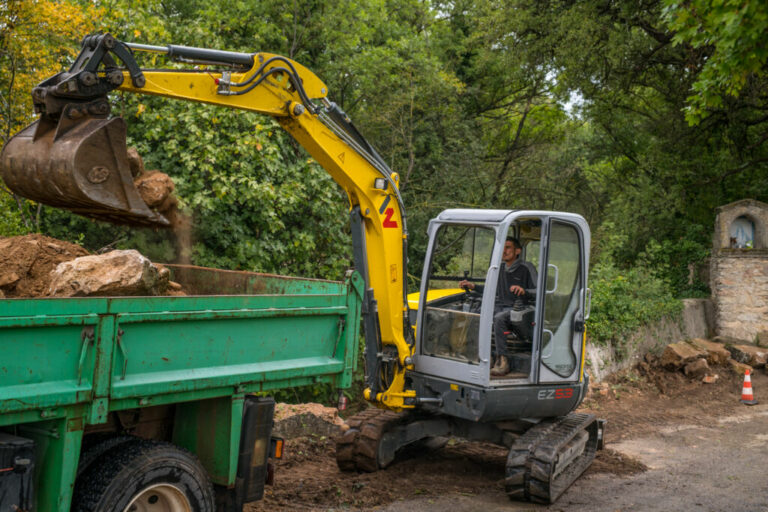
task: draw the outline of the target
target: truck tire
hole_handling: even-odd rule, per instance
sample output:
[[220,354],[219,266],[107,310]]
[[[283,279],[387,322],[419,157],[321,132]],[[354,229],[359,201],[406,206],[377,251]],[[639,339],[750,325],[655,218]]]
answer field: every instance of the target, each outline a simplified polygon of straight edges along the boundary
[[194,455],[169,443],[145,440],[136,440],[120,444],[104,453],[76,482],[72,508],[72,512],[147,512],[160,511],[183,512],[215,512],[214,492],[208,475]]
[[84,438],[81,450],[81,453],[78,465],[76,478],[78,479],[91,468],[92,464],[97,462],[101,455],[121,444],[137,440],[136,436],[106,434],[92,434]]

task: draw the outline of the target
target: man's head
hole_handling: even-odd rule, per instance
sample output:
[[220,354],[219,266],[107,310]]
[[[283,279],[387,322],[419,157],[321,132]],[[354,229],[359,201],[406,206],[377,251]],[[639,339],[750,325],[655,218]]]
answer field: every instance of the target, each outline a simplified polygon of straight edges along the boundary
[[521,252],[522,248],[520,243],[518,239],[514,237],[510,236],[506,239],[502,256],[502,260],[508,265],[511,265],[517,259]]

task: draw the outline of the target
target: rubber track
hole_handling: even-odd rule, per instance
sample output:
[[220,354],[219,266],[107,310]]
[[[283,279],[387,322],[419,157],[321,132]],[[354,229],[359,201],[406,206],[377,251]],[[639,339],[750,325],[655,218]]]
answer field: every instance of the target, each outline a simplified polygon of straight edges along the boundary
[[342,471],[356,471],[373,472],[380,470],[378,458],[379,443],[388,429],[403,422],[407,417],[407,413],[398,413],[391,411],[371,408],[348,419],[347,424],[351,427],[336,440],[336,452],[337,464]]
[[530,429],[513,444],[508,457],[506,469],[505,488],[509,497],[516,500],[527,500],[546,504],[553,503],[581,474],[591,463],[595,456],[597,445],[596,430],[591,432],[583,453],[574,460],[553,481],[552,476],[559,452],[576,434],[585,429],[597,420],[592,414],[573,414],[554,420],[545,420]]

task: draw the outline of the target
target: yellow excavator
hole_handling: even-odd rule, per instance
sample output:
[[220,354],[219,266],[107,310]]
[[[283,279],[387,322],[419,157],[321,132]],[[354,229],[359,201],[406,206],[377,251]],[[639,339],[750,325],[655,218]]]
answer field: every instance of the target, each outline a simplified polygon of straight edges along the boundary
[[[349,429],[337,441],[337,462],[342,470],[375,471],[390,465],[399,449],[414,443],[453,436],[495,443],[509,448],[505,486],[510,498],[552,503],[589,465],[602,445],[604,422],[590,414],[574,413],[589,387],[585,371],[585,325],[591,296],[586,284],[591,233],[585,220],[577,214],[550,211],[448,209],[429,223],[429,244],[419,294],[406,296],[406,218],[398,178],[337,105],[329,100],[327,86],[307,68],[283,56],[260,52],[251,54],[172,45],[159,46],[122,42],[107,33],[87,36],[72,67],[40,83],[33,91],[34,106],[41,118],[11,138],[0,157],[0,171],[7,186],[21,196],[97,219],[130,224],[168,226],[168,218],[144,204],[133,183],[127,152],[125,121],[110,115],[109,91],[155,95],[252,111],[274,117],[334,179],[348,196],[355,268],[367,283],[362,315],[365,339],[365,398],[376,406],[348,419]],[[519,263],[525,264],[533,283],[524,300],[504,302],[507,268],[504,252],[509,240],[513,240]],[[137,51],[161,54],[174,61],[195,65],[194,69],[141,69],[134,58]],[[497,372],[502,354],[509,366]],[[493,326],[503,319],[503,334]]]

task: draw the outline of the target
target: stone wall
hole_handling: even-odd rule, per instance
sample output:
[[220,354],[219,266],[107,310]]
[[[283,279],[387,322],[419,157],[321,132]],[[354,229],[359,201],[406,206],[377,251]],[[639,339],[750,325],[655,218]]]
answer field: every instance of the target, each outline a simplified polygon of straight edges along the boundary
[[645,353],[650,352],[660,354],[661,350],[669,344],[686,339],[699,338],[710,338],[713,334],[714,323],[713,319],[714,309],[711,299],[683,299],[684,308],[679,316],[662,318],[657,322],[640,328],[622,342],[622,349],[619,353],[614,346],[598,346],[587,342],[587,367],[591,374],[593,382],[599,382],[606,376],[612,373],[632,366],[641,360]]
[[768,250],[752,250],[750,251],[721,251],[711,259],[711,285],[715,309],[715,322],[717,335],[753,342],[760,332],[768,331]]

